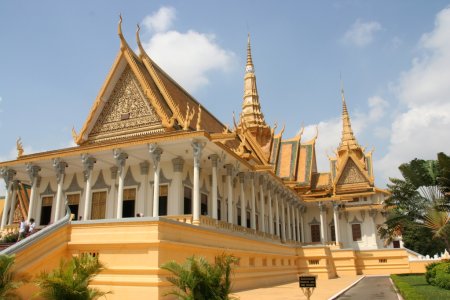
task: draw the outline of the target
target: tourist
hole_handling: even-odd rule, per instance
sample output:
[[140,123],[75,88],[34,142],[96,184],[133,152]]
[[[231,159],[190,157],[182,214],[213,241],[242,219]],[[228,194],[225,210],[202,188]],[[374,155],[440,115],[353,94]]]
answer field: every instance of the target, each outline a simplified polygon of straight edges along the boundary
[[30,235],[34,233],[35,231],[35,226],[36,226],[34,218],[31,218],[29,224],[28,235]]
[[16,241],[19,241],[24,238],[25,238],[27,231],[27,223],[23,217],[22,217],[20,222],[19,233],[18,240]]

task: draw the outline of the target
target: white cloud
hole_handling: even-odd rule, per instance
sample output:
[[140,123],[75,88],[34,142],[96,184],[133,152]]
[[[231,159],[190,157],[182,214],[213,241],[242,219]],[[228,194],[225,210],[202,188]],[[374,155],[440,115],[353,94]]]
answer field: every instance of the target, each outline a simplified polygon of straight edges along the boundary
[[145,17],[142,22],[145,27],[150,31],[158,32],[162,32],[167,30],[171,27],[174,20],[176,16],[176,10],[172,7],[161,7],[158,11],[151,15]]
[[[224,72],[228,71],[235,61],[235,54],[228,50],[221,48],[217,42],[213,34],[206,34],[193,30],[189,30],[185,33],[174,30],[167,30],[172,21],[175,16],[175,10],[173,9],[173,17],[159,17],[160,21],[151,23],[151,28],[155,28],[155,24],[160,24],[158,31],[148,41],[143,43],[143,45],[148,54],[183,87],[191,92],[194,92],[209,83],[208,74],[214,71],[219,71]],[[153,16],[168,15],[167,13],[161,13],[164,7],[155,14],[149,17],[151,21]],[[147,20],[148,16],[143,21]]]
[[369,45],[373,41],[375,33],[382,29],[382,27],[379,22],[374,21],[364,22],[359,19],[357,19],[353,25],[346,31],[341,41],[347,44],[354,45],[359,47],[363,47]]
[[414,58],[411,69],[401,74],[396,91],[398,98],[406,107],[406,111],[401,112],[395,119],[391,127],[391,136],[387,154],[378,162],[378,166],[386,177],[393,177],[400,176],[396,166],[415,158],[436,159],[436,153],[442,151],[449,153],[450,111],[450,86],[447,81],[450,76],[450,8],[446,8],[437,15],[434,29],[429,33],[423,35],[418,47],[422,51],[421,56]]

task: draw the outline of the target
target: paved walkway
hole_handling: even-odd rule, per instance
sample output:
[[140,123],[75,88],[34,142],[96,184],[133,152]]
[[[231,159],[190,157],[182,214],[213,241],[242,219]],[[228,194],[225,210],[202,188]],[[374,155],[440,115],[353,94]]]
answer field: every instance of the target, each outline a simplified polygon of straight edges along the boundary
[[388,276],[376,276],[372,277],[366,277],[359,282],[343,294],[337,299],[342,300],[357,300],[361,299],[368,300],[375,300],[379,299],[388,300],[398,300],[398,297],[396,293]]
[[[242,300],[299,300],[306,299],[299,287],[298,281],[296,282],[287,284],[239,292],[234,294]],[[352,284],[353,283],[363,277],[361,276],[349,276],[333,279],[325,280],[327,279],[318,279],[317,283],[317,287],[310,299],[313,300],[324,300],[328,299]],[[364,297],[359,299],[369,300],[368,298]]]

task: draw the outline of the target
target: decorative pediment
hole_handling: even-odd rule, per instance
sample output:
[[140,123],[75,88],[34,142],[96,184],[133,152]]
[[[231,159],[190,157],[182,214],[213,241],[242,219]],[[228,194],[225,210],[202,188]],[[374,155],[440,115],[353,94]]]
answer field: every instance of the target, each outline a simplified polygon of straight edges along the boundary
[[348,160],[342,173],[339,179],[337,184],[340,185],[350,184],[361,183],[367,182],[367,177],[363,175],[363,174],[352,159],[348,159]]
[[89,135],[88,140],[92,141],[109,139],[121,136],[127,136],[147,131],[147,130],[159,132],[163,130],[161,119],[156,112],[154,108],[146,98],[136,77],[130,67],[126,66],[123,72],[120,76],[115,85],[110,96],[106,102]]

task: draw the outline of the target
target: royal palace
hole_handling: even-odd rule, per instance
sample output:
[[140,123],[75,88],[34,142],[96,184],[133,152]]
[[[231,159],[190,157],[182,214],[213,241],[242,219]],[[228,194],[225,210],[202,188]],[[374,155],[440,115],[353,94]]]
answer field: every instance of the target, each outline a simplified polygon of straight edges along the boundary
[[[166,281],[167,272],[159,267],[169,260],[181,261],[195,254],[211,259],[217,254],[230,253],[240,258],[233,282],[234,289],[239,290],[296,280],[296,274],[310,272],[326,279],[348,274],[370,274],[411,272],[407,254],[398,241],[388,245],[377,235],[377,229],[385,220],[384,202],[389,192],[374,186],[373,155],[360,146],[353,132],[345,98],[342,90],[342,134],[333,157],[329,157],[329,172],[320,172],[317,168],[315,147],[318,134],[310,140],[304,140],[301,130],[295,137],[285,137],[282,129],[266,124],[258,93],[249,37],[245,70],[242,109],[231,126],[224,125],[158,66],[145,51],[139,39],[139,29],[136,35],[138,51],[134,52],[122,34],[120,21],[119,26],[120,50],[81,130],[71,133],[77,146],[33,154],[24,153],[19,142],[17,159],[0,163],[1,173],[7,188],[1,222],[3,232],[14,229],[21,218],[35,219],[40,231],[5,249],[2,253],[15,253],[17,273],[35,274],[57,266],[61,258],[84,253],[93,253],[106,265],[106,269],[94,279],[94,286],[113,292],[108,299],[151,299],[162,298],[170,284]],[[26,297],[34,294],[33,285],[28,285],[20,291]]]

